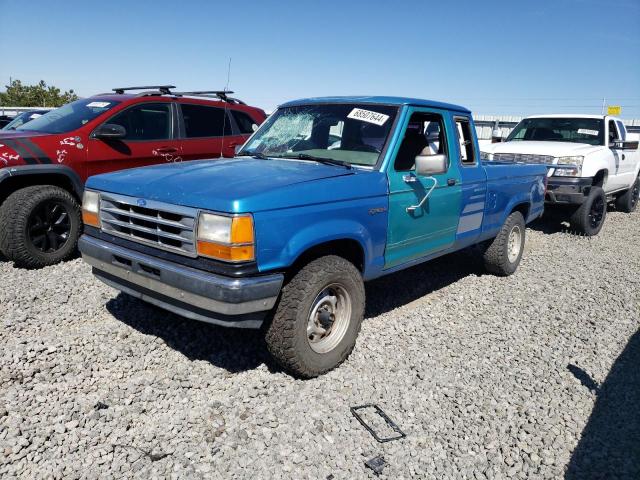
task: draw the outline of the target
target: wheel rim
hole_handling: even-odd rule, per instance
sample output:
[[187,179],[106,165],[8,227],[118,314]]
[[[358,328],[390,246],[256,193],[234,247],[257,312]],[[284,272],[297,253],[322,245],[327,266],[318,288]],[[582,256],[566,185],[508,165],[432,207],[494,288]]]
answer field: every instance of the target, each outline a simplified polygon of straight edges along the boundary
[[604,215],[605,207],[605,203],[602,197],[597,197],[593,202],[590,209],[589,216],[589,222],[591,227],[595,229],[599,226],[603,219]]
[[514,263],[517,259],[520,253],[522,238],[522,231],[519,225],[514,226],[509,235],[507,245],[508,251],[507,253],[509,262]]
[[71,227],[69,211],[61,202],[53,201],[47,201],[38,205],[32,212],[29,218],[27,226],[27,232],[28,240],[35,249],[43,253],[53,253],[61,249],[69,239]]
[[310,347],[317,353],[326,353],[336,348],[344,337],[350,323],[352,307],[351,297],[344,286],[337,283],[333,283],[324,288],[315,298],[310,311],[307,328],[307,337]]

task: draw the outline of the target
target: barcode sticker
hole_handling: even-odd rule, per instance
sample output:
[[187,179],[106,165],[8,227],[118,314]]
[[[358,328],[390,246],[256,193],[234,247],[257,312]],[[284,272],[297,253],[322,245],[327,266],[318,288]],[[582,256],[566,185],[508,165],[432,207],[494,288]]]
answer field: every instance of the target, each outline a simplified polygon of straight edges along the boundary
[[351,119],[355,119],[380,126],[384,125],[389,118],[389,116],[384,114],[372,111],[362,109],[358,108],[354,108],[348,115],[347,117]]
[[595,136],[598,136],[599,132],[598,130],[584,129],[578,129],[577,133],[580,134]]

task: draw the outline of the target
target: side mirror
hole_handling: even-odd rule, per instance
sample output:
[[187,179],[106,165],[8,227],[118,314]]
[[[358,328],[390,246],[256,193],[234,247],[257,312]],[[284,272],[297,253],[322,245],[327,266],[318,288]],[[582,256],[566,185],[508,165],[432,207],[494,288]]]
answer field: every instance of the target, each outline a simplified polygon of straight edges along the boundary
[[92,137],[96,138],[108,140],[109,139],[120,139],[126,137],[127,133],[125,128],[120,125],[107,123],[100,126],[94,130]]
[[442,154],[435,155],[419,155],[415,157],[416,174],[420,176],[428,176],[436,174],[445,173],[448,167],[448,160],[446,155]]
[[610,148],[620,149],[622,150],[633,151],[638,149],[638,146],[639,142],[637,141],[611,141],[610,144]]

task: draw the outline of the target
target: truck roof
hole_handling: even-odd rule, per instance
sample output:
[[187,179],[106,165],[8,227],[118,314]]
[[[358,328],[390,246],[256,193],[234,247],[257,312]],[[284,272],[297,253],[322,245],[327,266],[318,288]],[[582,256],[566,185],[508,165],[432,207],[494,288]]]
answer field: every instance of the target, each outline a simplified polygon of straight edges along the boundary
[[611,118],[615,120],[619,120],[619,118],[614,116],[608,115],[581,114],[548,114],[546,115],[535,115],[524,117],[527,118],[585,118],[598,119]]
[[392,105],[409,105],[413,106],[437,108],[441,109],[458,111],[464,113],[472,113],[466,108],[458,105],[430,100],[420,99],[405,97],[381,96],[335,96],[333,97],[317,97],[295,100],[282,104],[281,107],[286,107],[300,105],[335,103],[362,103]]

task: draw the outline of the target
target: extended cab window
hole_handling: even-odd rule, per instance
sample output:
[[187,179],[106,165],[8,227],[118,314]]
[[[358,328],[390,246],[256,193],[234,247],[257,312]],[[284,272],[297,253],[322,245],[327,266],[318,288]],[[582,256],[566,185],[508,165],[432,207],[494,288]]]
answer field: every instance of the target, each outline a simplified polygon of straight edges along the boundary
[[226,135],[232,135],[232,131],[230,122],[223,108],[192,104],[180,104],[182,112],[186,138],[211,137],[218,137]]
[[460,147],[461,161],[463,165],[472,165],[476,163],[475,147],[470,122],[467,118],[457,117],[455,119],[457,135]]
[[134,106],[123,111],[107,121],[110,124],[116,124],[124,127],[126,131],[126,135],[123,140],[141,141],[162,140],[171,138],[171,107],[169,103],[145,103]]
[[611,144],[614,142],[620,141],[620,139],[616,126],[615,122],[611,119],[609,122],[609,143]]
[[446,141],[443,118],[439,115],[431,113],[413,113],[406,128],[403,139],[394,162],[394,167],[396,171],[410,171],[415,169],[415,157],[419,155],[433,155],[446,153]]
[[247,114],[243,112],[235,110],[229,110],[235,120],[239,130],[239,134],[251,134],[256,130],[258,126],[256,122]]

